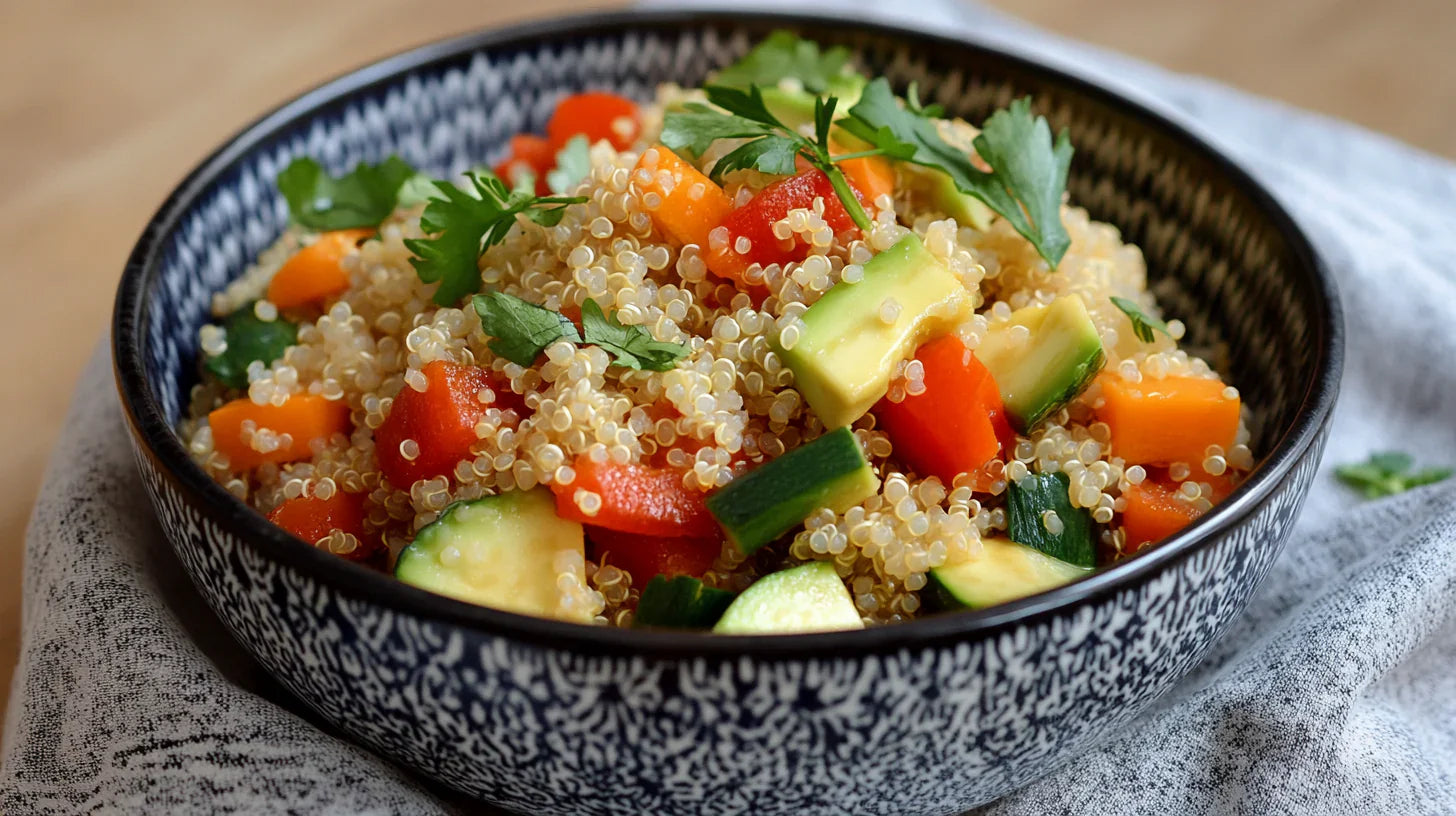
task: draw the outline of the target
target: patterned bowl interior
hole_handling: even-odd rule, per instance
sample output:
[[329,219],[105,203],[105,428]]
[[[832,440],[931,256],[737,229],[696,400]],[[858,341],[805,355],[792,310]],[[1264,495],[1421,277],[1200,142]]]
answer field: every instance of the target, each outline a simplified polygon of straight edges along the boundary
[[[1071,199],[1142,247],[1162,305],[1188,325],[1188,340],[1237,383],[1251,411],[1255,450],[1264,452],[1287,429],[1316,379],[1324,296],[1305,247],[1291,246],[1286,226],[1270,218],[1262,194],[1220,160],[1100,90],[1033,65],[951,41],[920,39],[822,21],[811,26],[815,39],[852,46],[865,68],[887,76],[899,87],[918,81],[922,96],[975,123],[1018,96],[1030,94],[1055,127],[1068,127],[1076,151],[1069,182]],[[147,378],[169,424],[176,424],[195,379],[197,330],[208,317],[208,299],[284,229],[288,212],[272,181],[278,170],[296,155],[312,155],[336,172],[395,153],[433,173],[454,173],[500,158],[511,133],[541,129],[558,98],[585,88],[610,88],[645,101],[659,82],[698,83],[713,69],[730,62],[783,20],[746,17],[730,22],[709,18],[637,20],[542,37],[525,37],[478,49],[439,47],[444,55],[397,76],[387,75],[292,121],[264,138],[207,186],[165,235],[158,274],[151,274],[142,311]]]

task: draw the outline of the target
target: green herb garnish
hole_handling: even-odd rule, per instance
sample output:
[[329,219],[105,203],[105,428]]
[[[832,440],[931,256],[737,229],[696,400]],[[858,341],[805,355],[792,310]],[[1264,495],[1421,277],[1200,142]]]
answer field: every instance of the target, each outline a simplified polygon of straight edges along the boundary
[[483,332],[493,338],[488,345],[492,352],[519,365],[530,366],[544,349],[562,338],[578,344],[582,342],[576,326],[565,316],[520,298],[496,291],[488,291],[472,297],[472,304],[481,321]]
[[422,281],[440,283],[433,299],[438,305],[449,306],[480,289],[478,259],[485,249],[502,241],[520,216],[543,226],[553,226],[559,223],[568,204],[585,202],[586,197],[534,196],[532,186],[522,185],[511,191],[495,174],[485,170],[476,170],[466,174],[472,190],[465,191],[446,181],[434,182],[442,197],[430,199],[421,217],[421,228],[436,237],[421,239],[407,239],[404,244],[416,257],[410,259]]
[[1130,319],[1136,337],[1143,342],[1152,342],[1155,336],[1153,331],[1160,331],[1171,338],[1171,334],[1165,322],[1146,314],[1134,301],[1112,295],[1109,300]]
[[614,364],[633,369],[664,371],[673,369],[677,361],[689,353],[689,348],[680,344],[656,340],[646,329],[638,325],[622,325],[615,315],[608,317],[594,300],[588,299],[582,305],[582,323],[585,342],[601,347],[612,355]]
[[552,344],[563,339],[578,344],[598,345],[613,357],[612,364],[634,369],[667,371],[691,351],[684,345],[656,340],[644,327],[623,325],[614,315],[608,316],[595,301],[587,299],[582,306],[582,332],[565,316],[512,295],[496,291],[490,291],[474,296],[472,303],[481,320],[483,332],[493,338],[488,346],[494,353],[522,366],[532,365],[539,354]]
[[267,322],[258,318],[254,309],[255,302],[249,302],[228,315],[222,325],[227,348],[220,354],[206,357],[202,365],[220,381],[231,388],[244,388],[248,386],[247,369],[252,362],[259,361],[267,365],[282,357],[288,348],[297,342],[297,326],[291,322],[280,318]]
[[416,172],[409,164],[395,155],[376,165],[359,162],[352,172],[338,178],[332,178],[321,165],[311,158],[303,157],[294,160],[277,175],[277,187],[287,201],[292,219],[304,227],[316,230],[333,230],[376,226],[394,211],[400,189]]
[[424,203],[435,198],[439,198],[440,194],[433,177],[425,173],[416,173],[405,181],[399,188],[396,202],[398,207],[409,207]]
[[835,162],[847,158],[880,153],[878,149],[849,156],[831,157],[829,147],[829,133],[837,101],[835,97],[815,97],[815,138],[811,140],[786,125],[767,109],[758,85],[750,85],[746,90],[715,85],[705,88],[709,102],[722,110],[697,103],[689,103],[682,112],[670,112],[666,116],[660,139],[667,147],[700,156],[716,141],[723,139],[746,139],[744,143],[716,161],[709,174],[715,181],[731,170],[754,168],[767,174],[786,175],[794,173],[796,157],[801,157],[827,175],[835,191],[855,224],[866,231],[871,225],[869,217]]
[[1401,452],[1373,453],[1366,463],[1338,466],[1335,472],[1338,479],[1347,485],[1362,492],[1366,498],[1377,498],[1395,495],[1417,487],[1442,481],[1452,476],[1453,468],[1427,468],[1414,472],[1410,472],[1414,463],[1411,455]]
[[799,81],[807,91],[818,95],[828,91],[841,79],[850,73],[851,51],[843,46],[832,47],[822,52],[815,41],[802,39],[786,30],[777,30],[772,33],[735,64],[719,72],[715,78],[715,84],[732,87],[745,88],[752,85],[770,88],[786,77]]
[[588,139],[584,134],[572,137],[556,154],[554,168],[547,173],[546,179],[548,187],[554,194],[561,195],[575,188],[591,174],[591,168]]
[[1032,116],[1029,98],[1020,99],[989,117],[973,143],[977,154],[992,169],[988,173],[977,168],[966,153],[943,141],[933,120],[944,113],[938,106],[921,107],[913,88],[903,106],[883,77],[871,82],[839,126],[891,156],[947,173],[961,192],[977,198],[1010,222],[1054,268],[1071,243],[1059,216],[1072,152],[1067,132],[1063,129],[1054,142],[1046,118]]

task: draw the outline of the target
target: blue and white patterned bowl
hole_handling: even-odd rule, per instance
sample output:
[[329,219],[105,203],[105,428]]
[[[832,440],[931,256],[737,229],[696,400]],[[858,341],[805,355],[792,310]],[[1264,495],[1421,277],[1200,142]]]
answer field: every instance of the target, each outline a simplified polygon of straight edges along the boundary
[[[236,638],[295,695],[363,744],[452,788],[530,814],[949,814],[992,799],[1032,779],[1124,725],[1194,666],[1240,611],[1275,559],[1306,494],[1324,443],[1341,365],[1342,341],[1337,296],[1307,239],[1263,189],[1198,138],[1126,99],[1038,64],[957,40],[831,19],[659,12],[586,17],[476,34],[418,49],[351,73],[281,107],[235,137],[184,180],[148,225],[126,267],[113,316],[116,374],[144,482],[171,543],[193,581]],[[299,543],[232,498],[191,463],[173,430],[194,379],[197,333],[210,298],[285,227],[286,209],[271,180],[291,157],[312,154],[337,171],[394,153],[439,174],[500,158],[510,133],[540,129],[558,97],[585,88],[610,88],[645,100],[661,80],[693,84],[778,26],[854,47],[865,65],[975,121],[1017,96],[1030,93],[1055,126],[1068,126],[1077,151],[1069,185],[1074,200],[1142,246],[1163,302],[1186,320],[1193,341],[1226,349],[1225,366],[1255,412],[1255,449],[1266,453],[1254,475],[1225,503],[1160,548],[1081,582],[996,608],[857,632],[763,638],[609,630],[518,616],[431,595]]]

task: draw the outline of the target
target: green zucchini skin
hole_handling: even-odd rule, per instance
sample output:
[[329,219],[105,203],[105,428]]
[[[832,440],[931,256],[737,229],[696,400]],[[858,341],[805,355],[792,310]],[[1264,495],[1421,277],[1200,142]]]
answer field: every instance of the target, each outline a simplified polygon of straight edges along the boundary
[[684,575],[671,577],[656,575],[643,588],[632,626],[685,629],[711,629],[718,621],[737,595],[732,592],[704,586],[700,580]]
[[[1007,510],[1008,534],[1012,541],[1031,547],[1059,560],[1081,567],[1095,567],[1096,544],[1092,519],[1085,509],[1072,506],[1069,495],[1070,480],[1066,473],[1059,472],[1034,474],[1008,484]],[[1054,534],[1046,529],[1041,517],[1046,510],[1054,510],[1064,526],[1060,533]]]
[[878,491],[879,482],[852,432],[847,428],[839,428],[779,457],[736,479],[707,499],[707,507],[723,528],[731,541],[745,554],[750,554],[797,526],[818,508],[826,507],[841,513]]

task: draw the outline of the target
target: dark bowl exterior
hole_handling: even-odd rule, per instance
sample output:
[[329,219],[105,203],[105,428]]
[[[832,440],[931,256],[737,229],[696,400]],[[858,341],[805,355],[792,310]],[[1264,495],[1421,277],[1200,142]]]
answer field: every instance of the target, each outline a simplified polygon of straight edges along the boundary
[[[239,642],[299,698],[358,741],[448,786],[522,813],[950,814],[990,800],[1053,769],[1127,722],[1193,667],[1242,609],[1280,551],[1316,471],[1337,389],[1342,344],[1337,296],[1302,233],[1251,179],[1195,137],[1131,102],[1047,68],[970,44],[881,27],[799,17],[669,13],[599,16],[490,32],[426,47],[363,69],[292,102],[237,136],[185,181],[149,225],[120,284],[114,330],[117,377],[144,483],[172,545],[195,584]],[[1028,92],[1056,126],[1068,126],[1078,150],[1070,184],[1073,200],[1142,245],[1160,298],[1188,322],[1191,340],[1210,348],[1254,409],[1255,443],[1267,454],[1255,475],[1229,501],[1157,550],[1069,587],[997,608],[862,632],[768,638],[727,638],[595,629],[472,607],[415,590],[300,544],[266,523],[193,467],[173,431],[195,371],[195,339],[211,296],[279,233],[287,213],[270,180],[293,155],[312,154],[336,170],[395,152],[434,172],[455,172],[499,156],[510,133],[540,127],[557,97],[584,87],[611,87],[644,99],[660,81],[695,82],[780,25],[853,46],[870,66],[973,119]]]

